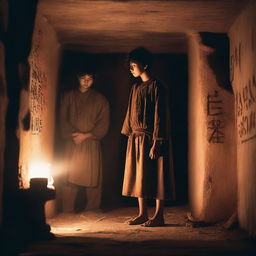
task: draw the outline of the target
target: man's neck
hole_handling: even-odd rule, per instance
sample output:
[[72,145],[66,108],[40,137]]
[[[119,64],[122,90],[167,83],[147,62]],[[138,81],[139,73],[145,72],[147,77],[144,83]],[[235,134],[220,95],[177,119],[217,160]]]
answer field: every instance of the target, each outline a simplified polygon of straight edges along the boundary
[[144,71],[146,72],[143,72],[140,76],[143,82],[145,82],[149,80],[150,80],[151,77],[148,72]]
[[79,91],[82,93],[84,93],[88,92],[89,88],[86,89],[79,87]]

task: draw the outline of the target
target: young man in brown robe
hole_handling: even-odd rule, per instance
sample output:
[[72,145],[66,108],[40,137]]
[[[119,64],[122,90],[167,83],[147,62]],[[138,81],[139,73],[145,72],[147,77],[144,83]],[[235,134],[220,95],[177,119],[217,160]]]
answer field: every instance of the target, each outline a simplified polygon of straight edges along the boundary
[[91,88],[94,81],[94,76],[91,72],[78,73],[79,87],[65,94],[62,101],[61,108],[61,125],[62,135],[66,140],[66,152],[67,182],[65,192],[67,200],[64,203],[64,211],[73,211],[75,208],[75,201],[78,194],[85,193],[84,197],[86,197],[86,209],[95,209],[100,208],[102,187],[102,171],[101,152],[100,139],[106,135],[109,125],[109,104],[107,100],[102,94]]
[[[138,197],[139,211],[138,216],[129,220],[127,224],[132,225],[142,224],[148,227],[164,225],[164,201],[171,193],[168,169],[164,150],[166,148],[166,119],[166,115],[165,94],[163,85],[158,81],[151,77],[149,70],[150,60],[150,53],[144,48],[140,47],[129,53],[128,58],[132,75],[141,80],[134,84],[131,90],[126,116],[123,125],[121,133],[128,136],[128,142],[127,147],[123,189],[122,194],[125,196]],[[146,198],[154,198],[156,201],[156,207],[154,216],[148,220]]]

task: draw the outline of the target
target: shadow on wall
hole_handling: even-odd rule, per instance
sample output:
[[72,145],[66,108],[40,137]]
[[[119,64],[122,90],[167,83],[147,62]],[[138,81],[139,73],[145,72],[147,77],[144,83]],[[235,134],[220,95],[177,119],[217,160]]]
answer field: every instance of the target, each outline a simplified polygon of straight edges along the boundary
[[24,70],[19,74],[18,68],[21,63],[26,63],[31,46],[31,41],[34,25],[34,21],[36,12],[37,0],[32,0],[28,6],[26,0],[21,0],[19,1],[8,1],[8,25],[7,32],[3,35],[5,46],[5,58],[7,87],[8,101],[8,107],[6,115],[6,143],[4,161],[4,221],[6,225],[10,224],[14,225],[14,220],[18,219],[16,208],[19,202],[17,202],[18,184],[18,167],[19,143],[16,134],[19,107],[20,91],[23,84],[26,71]]
[[[95,69],[97,74],[96,80],[95,89],[102,93],[109,100],[111,112],[109,133],[102,141],[103,165],[103,197],[102,208],[133,205],[138,203],[134,198],[127,198],[121,196],[126,147],[126,137],[120,134],[122,125],[126,111],[131,86],[134,81],[132,77],[130,76],[125,54],[103,54],[95,55],[69,51],[64,52],[60,80],[58,95],[57,112],[55,147],[55,153],[56,161],[61,161],[63,158],[63,142],[59,132],[59,112],[60,98],[61,94],[77,86],[76,71],[87,67]],[[171,114],[174,162],[176,185],[177,202],[182,203],[187,202],[187,82],[187,55],[158,54],[155,57],[152,68],[154,76],[164,83],[168,88],[171,105]],[[61,186],[62,178],[55,182]],[[60,206],[61,200],[59,197],[58,204]]]
[[212,52],[213,53],[208,55],[208,63],[211,68],[214,72],[218,85],[222,87],[224,89],[230,92],[233,92],[232,86],[229,77],[230,79],[229,58],[229,39],[227,35],[225,34],[214,33],[206,32],[201,32],[200,34],[201,36],[203,45],[205,45],[214,49],[216,49]]

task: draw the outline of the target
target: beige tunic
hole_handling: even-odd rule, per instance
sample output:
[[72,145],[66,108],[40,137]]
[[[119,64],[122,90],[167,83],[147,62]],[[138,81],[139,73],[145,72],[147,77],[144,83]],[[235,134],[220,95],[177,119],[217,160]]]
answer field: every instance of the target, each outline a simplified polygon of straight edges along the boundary
[[[125,135],[129,136],[127,147],[123,189],[122,194],[126,196],[141,197],[141,198],[174,199],[174,184],[172,162],[170,160],[169,143],[169,132],[167,126],[167,111],[164,90],[163,86],[156,79],[150,79],[149,81],[136,84],[132,87],[129,100],[128,107],[121,133]],[[161,140],[161,154],[159,158],[155,160],[150,159],[149,153],[153,143],[153,140]]]
[[[63,137],[67,139],[66,148],[67,170],[67,181],[77,185],[89,187],[95,187],[99,185],[102,170],[101,153],[100,140],[107,132],[109,125],[109,104],[105,97],[93,89],[89,89],[87,92],[83,93],[76,89],[65,94],[62,101],[61,108],[61,128]],[[72,141],[71,134],[74,132],[82,132],[86,133],[89,132],[93,134],[96,139],[88,139],[77,145]]]

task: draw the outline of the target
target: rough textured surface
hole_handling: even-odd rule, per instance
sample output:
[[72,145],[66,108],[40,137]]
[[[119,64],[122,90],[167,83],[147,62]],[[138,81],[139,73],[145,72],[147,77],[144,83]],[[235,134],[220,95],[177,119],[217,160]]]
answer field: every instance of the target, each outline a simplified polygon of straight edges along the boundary
[[203,189],[204,173],[205,151],[203,146],[204,144],[204,139],[206,135],[206,127],[202,125],[197,125],[204,123],[203,112],[204,114],[204,109],[202,104],[202,100],[198,100],[198,94],[201,94],[200,83],[200,75],[198,66],[197,66],[200,60],[199,39],[199,35],[195,33],[190,34],[189,47],[189,74],[190,72],[189,81],[189,104],[188,108],[190,113],[189,114],[189,140],[193,140],[193,144],[189,143],[189,185],[189,199],[193,216],[198,219],[203,218],[202,214],[203,208]]
[[[166,208],[166,226],[162,227],[148,228],[137,226],[129,226],[124,222],[132,216],[136,216],[137,208],[125,208],[117,209],[106,212],[89,212],[73,215],[60,215],[55,218],[48,221],[51,225],[52,231],[56,236],[56,240],[35,242],[31,244],[19,254],[20,256],[35,255],[104,255],[104,256],[111,255],[141,255],[213,255],[254,255],[256,249],[252,242],[246,240],[246,234],[239,230],[228,231],[219,226],[214,226],[195,228],[186,225],[186,215],[187,207],[181,206]],[[150,209],[151,215],[154,209]]]
[[[231,87],[226,70],[228,70],[228,55],[224,52],[228,53],[227,42],[227,38],[217,34],[207,33],[191,34],[189,58],[190,76],[189,99],[189,165],[190,203],[193,216],[199,221],[214,222],[228,218],[236,209],[236,164],[234,132],[235,128],[234,117],[234,99]],[[232,161],[227,161],[227,159],[232,159]]]
[[255,182],[256,178],[256,167],[255,163],[256,143],[256,61],[256,20],[255,16],[256,8],[256,1],[252,1],[237,19],[229,32],[231,45],[230,49],[231,79],[236,99],[236,109],[237,155],[239,156],[237,160],[238,180],[238,212],[239,220],[243,228],[245,228],[256,237],[256,200],[254,200],[256,196]]
[[19,117],[20,123],[24,123],[25,119],[28,119],[28,129],[25,129],[24,126],[20,125],[20,146],[19,167],[21,179],[20,182],[20,187],[27,188],[29,184],[28,173],[31,162],[35,161],[52,163],[53,151],[55,112],[55,106],[59,60],[59,45],[54,31],[44,18],[39,15],[37,17],[36,24],[33,36],[33,40],[32,49],[29,58],[30,69],[29,88],[23,90],[21,94],[21,105]]
[[57,32],[60,42],[66,47],[70,49],[79,49],[88,52],[106,53],[109,52],[126,52],[139,45],[143,45],[155,52],[186,52],[186,32],[192,30],[198,31],[227,32],[230,26],[235,18],[241,10],[246,1],[224,0],[221,1],[215,0],[204,1],[200,0],[172,1],[105,1],[57,0],[53,1],[49,0],[40,0],[38,9],[49,21]]

